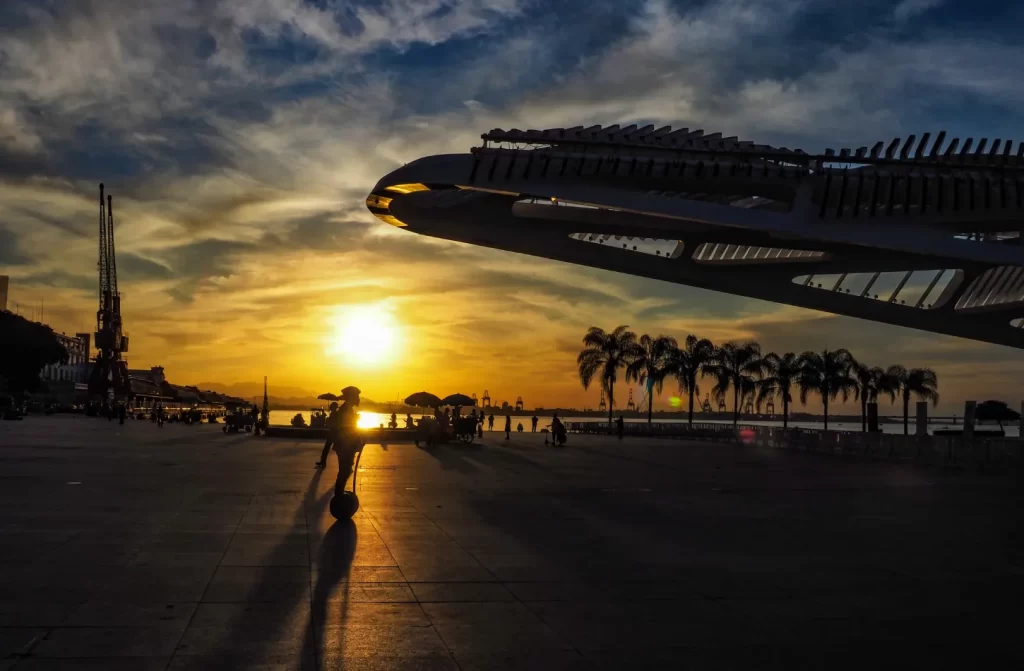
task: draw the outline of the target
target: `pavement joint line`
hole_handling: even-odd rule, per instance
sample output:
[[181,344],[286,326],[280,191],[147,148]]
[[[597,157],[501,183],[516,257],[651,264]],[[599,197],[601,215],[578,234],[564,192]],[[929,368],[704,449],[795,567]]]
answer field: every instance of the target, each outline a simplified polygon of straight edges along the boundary
[[[420,611],[429,623],[429,627],[433,629],[435,633],[446,649],[453,663],[461,671],[462,667],[449,644],[444,638],[429,615],[423,607],[423,603],[416,594],[402,569],[386,541],[380,532],[380,522],[372,512],[368,512],[375,532],[389,554],[405,581],[404,583],[412,594]],[[428,517],[426,518],[443,533],[447,534]],[[414,509],[423,514],[415,505],[408,501],[405,502],[412,505]]]
[[[192,612],[181,635],[176,642],[173,650],[164,668],[165,671],[169,668],[175,656],[199,609],[198,604],[202,603],[217,572],[217,570],[223,562],[227,555],[242,523],[245,518],[244,511],[240,516],[233,532],[217,565],[209,579],[203,593],[200,597],[196,607]],[[256,492],[250,495],[248,503],[246,507],[246,512],[251,508],[253,501],[256,497]]]
[[309,503],[315,502],[317,489],[319,484],[320,471],[316,472],[313,479],[318,486],[314,486],[312,481],[308,486],[302,500],[305,528],[305,533],[308,557],[309,591],[310,613],[310,624],[311,632],[313,661],[317,669],[320,669],[319,648],[315,635],[316,626],[313,622],[313,607],[314,589],[313,566],[313,553],[310,536],[309,513]]

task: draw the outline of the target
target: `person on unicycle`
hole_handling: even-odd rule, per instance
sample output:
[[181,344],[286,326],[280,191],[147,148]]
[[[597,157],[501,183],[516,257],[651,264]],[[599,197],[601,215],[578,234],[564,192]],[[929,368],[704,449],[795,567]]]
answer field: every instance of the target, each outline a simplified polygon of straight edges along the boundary
[[346,483],[352,474],[356,455],[360,453],[364,444],[358,429],[358,415],[356,409],[360,402],[360,391],[357,387],[349,386],[342,390],[342,398],[344,402],[338,411],[336,439],[334,443],[334,450],[338,457],[339,463],[339,472],[334,493],[339,496],[344,492]]

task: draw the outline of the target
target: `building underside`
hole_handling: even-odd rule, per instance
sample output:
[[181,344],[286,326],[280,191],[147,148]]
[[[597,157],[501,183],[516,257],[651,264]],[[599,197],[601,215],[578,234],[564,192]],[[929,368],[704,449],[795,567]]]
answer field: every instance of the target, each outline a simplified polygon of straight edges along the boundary
[[539,131],[491,131],[470,153],[423,157],[381,178],[365,203],[378,218],[416,233],[938,333],[1024,348],[1024,221],[1024,143],[947,140],[944,133],[837,151],[816,155],[685,129],[593,126]]

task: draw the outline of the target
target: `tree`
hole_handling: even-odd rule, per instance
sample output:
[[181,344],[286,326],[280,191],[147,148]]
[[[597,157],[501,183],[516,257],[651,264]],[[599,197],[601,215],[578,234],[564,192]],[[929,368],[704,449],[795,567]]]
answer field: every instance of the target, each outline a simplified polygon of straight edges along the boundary
[[673,352],[678,349],[677,341],[672,337],[661,335],[655,338],[645,334],[640,337],[635,354],[635,358],[627,365],[625,377],[627,382],[634,381],[646,387],[648,406],[648,423],[652,424],[653,398],[655,390],[659,395],[662,391],[664,381],[670,372],[669,365]]
[[825,350],[819,353],[810,351],[801,354],[799,360],[801,371],[798,382],[800,387],[800,402],[805,405],[809,393],[813,392],[819,394],[822,400],[824,413],[824,429],[828,431],[828,403],[841,396],[844,402],[848,399],[850,393],[857,389],[857,381],[851,373],[853,361],[852,355],[845,349]]
[[862,431],[867,432],[867,404],[873,402],[877,402],[879,395],[884,393],[894,399],[896,391],[893,378],[887,374],[885,370],[879,367],[870,367],[851,359],[851,375],[855,378],[857,385],[853,396],[861,402],[862,426]]
[[895,391],[893,397],[897,392],[903,400],[904,434],[909,435],[909,404],[911,395],[916,395],[919,400],[930,401],[933,406],[939,401],[937,375],[933,370],[926,368],[914,368],[909,370],[899,365],[893,365],[885,373],[890,377]]
[[614,386],[617,380],[618,370],[629,365],[636,356],[638,347],[635,333],[628,330],[629,326],[621,325],[609,334],[597,327],[591,327],[583,339],[584,348],[577,357],[578,372],[584,389],[588,389],[591,383],[596,378],[607,397],[609,416],[609,429],[613,420],[614,396]]
[[758,382],[758,403],[777,395],[781,400],[783,409],[783,429],[788,428],[788,415],[789,405],[792,401],[792,390],[798,383],[801,373],[801,367],[799,359],[795,353],[789,352],[780,356],[773,352],[764,357],[765,376]]
[[740,344],[730,342],[716,348],[711,361],[705,367],[706,372],[717,380],[712,392],[716,399],[724,399],[730,387],[733,389],[734,425],[738,423],[741,399],[746,398],[756,391],[757,383],[764,371],[764,363],[760,350],[760,345],[755,342]]
[[693,418],[695,397],[699,394],[698,377],[704,377],[708,365],[712,362],[715,351],[715,347],[710,340],[701,338],[691,334],[687,336],[684,346],[672,352],[668,364],[670,374],[676,378],[680,386],[680,390],[688,393],[689,401],[688,422],[692,426]]
[[1002,421],[1016,421],[1020,419],[1021,414],[1009,408],[1005,402],[994,400],[988,400],[978,404],[976,408],[976,419],[979,421],[997,421],[1001,429],[1003,428]]
[[8,390],[12,392],[35,391],[41,387],[40,372],[47,365],[66,362],[68,354],[49,327],[6,311],[0,311],[0,378],[5,379]]

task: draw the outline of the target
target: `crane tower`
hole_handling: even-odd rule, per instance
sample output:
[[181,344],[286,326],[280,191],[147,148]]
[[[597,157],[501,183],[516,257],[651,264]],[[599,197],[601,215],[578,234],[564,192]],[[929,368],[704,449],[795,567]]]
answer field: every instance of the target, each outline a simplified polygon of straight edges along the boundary
[[627,406],[626,409],[631,412],[636,411],[637,408],[633,398],[633,393],[631,388],[629,391]]
[[602,389],[598,410],[602,412],[608,410],[606,400],[605,393]]
[[89,395],[95,397],[122,399],[130,395],[130,385],[126,362],[122,358],[122,354],[128,350],[128,338],[123,334],[115,255],[112,197],[108,195],[104,204],[104,185],[100,183],[99,224],[99,256],[98,260],[99,282],[99,307],[97,313],[97,329],[95,335],[95,342],[98,352],[89,377]]
[[489,394],[488,390],[485,389],[482,399],[482,407],[491,407],[491,398]]
[[515,405],[515,411],[524,411],[524,402],[522,396],[518,396]]

